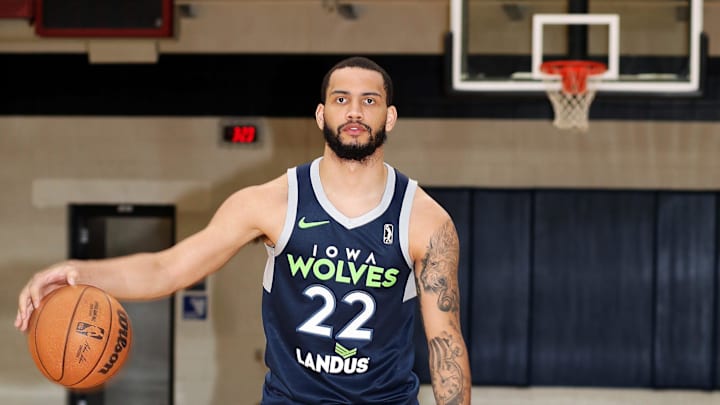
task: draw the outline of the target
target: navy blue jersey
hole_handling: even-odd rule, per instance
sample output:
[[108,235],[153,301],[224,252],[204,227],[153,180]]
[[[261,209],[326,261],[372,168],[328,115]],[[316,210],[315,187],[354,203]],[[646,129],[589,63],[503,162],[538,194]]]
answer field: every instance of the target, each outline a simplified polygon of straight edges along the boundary
[[417,404],[419,382],[412,370],[414,360],[413,337],[417,301],[415,284],[408,246],[408,228],[411,207],[417,184],[388,165],[386,187],[380,204],[365,214],[354,218],[347,217],[337,210],[325,195],[319,176],[319,160],[288,170],[288,208],[284,228],[274,247],[268,247],[268,260],[263,279],[263,321],[267,341],[266,362],[269,368],[263,391],[263,404]]

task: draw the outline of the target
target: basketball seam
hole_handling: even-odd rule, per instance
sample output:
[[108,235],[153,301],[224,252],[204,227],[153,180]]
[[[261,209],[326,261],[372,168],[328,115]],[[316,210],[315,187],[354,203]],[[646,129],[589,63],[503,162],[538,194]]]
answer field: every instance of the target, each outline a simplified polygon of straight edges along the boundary
[[108,306],[110,314],[110,322],[107,333],[107,339],[105,339],[105,344],[102,350],[100,355],[94,365],[89,370],[87,374],[83,376],[80,380],[72,384],[67,385],[70,387],[75,386],[81,383],[91,375],[95,370],[103,358],[102,354],[104,354],[111,339],[110,332],[112,331],[112,327],[114,318],[114,311],[115,309],[108,295],[103,290],[103,295],[106,299]]
[[72,328],[75,315],[80,302],[81,302],[83,296],[89,287],[85,286],[81,292],[77,300],[76,301],[75,306],[70,317],[70,321],[68,324],[64,346],[63,354],[62,359],[62,370],[61,377],[59,381],[64,378],[65,368],[65,361],[67,353],[68,347],[68,341],[70,336],[70,332]]
[[[38,329],[37,325],[40,323],[40,318],[42,314],[45,307],[51,302],[54,297],[52,295],[48,297],[48,299],[37,311],[36,316],[35,327],[33,333],[33,341],[39,362],[45,372],[46,375],[51,377],[58,383],[62,378],[62,374],[64,373],[64,363],[61,369],[61,373],[60,378],[56,379],[52,377],[44,362],[41,356],[37,341]],[[64,349],[63,351],[63,363],[64,361]]]

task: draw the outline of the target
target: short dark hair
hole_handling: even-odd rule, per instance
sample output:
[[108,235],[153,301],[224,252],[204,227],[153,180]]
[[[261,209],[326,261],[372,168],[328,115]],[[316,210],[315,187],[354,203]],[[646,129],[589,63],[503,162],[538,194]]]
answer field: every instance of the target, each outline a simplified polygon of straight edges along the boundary
[[354,67],[375,71],[381,74],[383,78],[384,89],[386,92],[386,100],[388,106],[392,104],[393,94],[393,87],[392,80],[388,73],[379,65],[375,62],[365,57],[355,56],[344,59],[333,66],[326,74],[323,79],[321,87],[321,94],[320,99],[322,104],[325,104],[326,100],[326,95],[329,84],[330,77],[332,73],[341,68]]

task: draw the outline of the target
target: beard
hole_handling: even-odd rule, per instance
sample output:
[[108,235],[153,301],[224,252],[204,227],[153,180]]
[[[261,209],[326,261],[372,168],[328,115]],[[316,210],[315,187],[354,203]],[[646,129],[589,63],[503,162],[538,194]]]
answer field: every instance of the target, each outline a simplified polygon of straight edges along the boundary
[[364,144],[344,144],[340,139],[341,128],[347,124],[340,125],[334,133],[325,122],[323,129],[324,138],[331,150],[341,159],[350,160],[361,162],[374,153],[378,147],[382,146],[387,139],[385,127],[381,128],[375,135],[369,126],[359,123],[358,124],[363,126],[369,134],[368,142]]

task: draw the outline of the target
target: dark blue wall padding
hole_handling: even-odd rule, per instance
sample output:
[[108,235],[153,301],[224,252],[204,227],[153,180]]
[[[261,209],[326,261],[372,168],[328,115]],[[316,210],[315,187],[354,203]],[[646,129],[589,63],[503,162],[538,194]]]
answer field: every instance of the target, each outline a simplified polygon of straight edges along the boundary
[[[474,385],[612,387],[716,390],[720,385],[720,317],[719,236],[718,197],[717,192],[605,190],[507,190],[438,188],[429,191],[454,217],[461,243],[460,281],[461,285],[463,331],[468,345]],[[418,341],[418,371],[424,384],[430,382],[427,366],[427,351],[423,335]]]
[[712,371],[715,341],[714,329],[715,259],[714,253],[715,249],[716,203],[714,195],[693,193],[662,193],[658,200],[656,321],[655,336],[655,386],[662,387],[710,389],[713,385]]
[[528,333],[529,320],[530,262],[531,256],[530,243],[532,196],[531,192],[499,191],[475,191],[473,201],[473,229],[472,260],[473,264],[471,306],[473,314],[469,345],[471,349],[472,379],[474,384],[493,385],[524,385],[528,383],[527,367],[529,338]]
[[640,192],[540,191],[535,196],[534,267],[532,294],[532,320],[531,383],[542,385],[604,386],[648,386],[651,376],[654,204],[653,194]]

